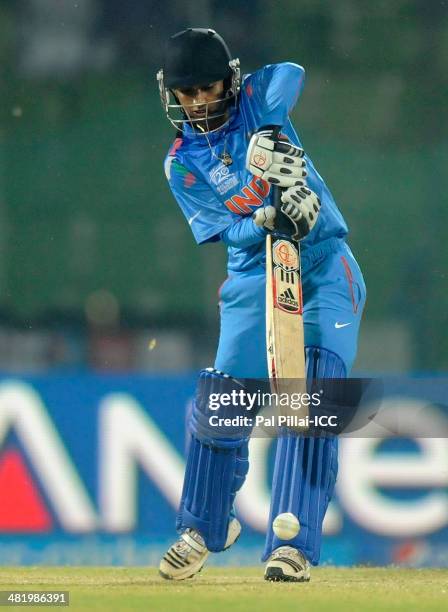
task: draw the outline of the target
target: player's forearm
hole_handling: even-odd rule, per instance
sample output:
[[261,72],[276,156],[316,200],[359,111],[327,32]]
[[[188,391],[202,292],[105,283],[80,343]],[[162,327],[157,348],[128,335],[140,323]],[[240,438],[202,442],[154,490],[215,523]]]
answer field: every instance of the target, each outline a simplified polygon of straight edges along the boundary
[[254,223],[252,217],[246,217],[234,223],[221,233],[220,236],[221,240],[228,246],[241,248],[245,248],[264,241],[267,231],[262,227],[257,227]]
[[284,63],[272,65],[267,68],[270,79],[265,93],[262,112],[263,120],[265,124],[277,125],[282,126],[286,123],[288,116],[294,107],[302,91],[304,84],[305,73],[304,68],[294,63],[286,62]]

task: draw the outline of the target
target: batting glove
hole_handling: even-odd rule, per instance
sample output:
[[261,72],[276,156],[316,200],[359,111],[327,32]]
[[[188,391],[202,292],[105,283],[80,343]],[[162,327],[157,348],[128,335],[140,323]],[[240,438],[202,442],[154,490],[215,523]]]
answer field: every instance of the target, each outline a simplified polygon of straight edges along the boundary
[[275,225],[276,210],[273,206],[269,205],[264,207],[259,208],[254,212],[252,217],[255,224],[259,227],[263,227],[270,231],[274,231]]
[[273,137],[273,131],[269,129],[255,133],[251,138],[248,148],[246,159],[246,167],[253,175],[258,176],[271,183],[283,188],[288,188],[294,186],[304,185],[307,174],[306,169],[306,163],[303,158],[304,150],[287,141],[278,140]]
[[291,187],[283,192],[281,196],[282,205],[280,210],[296,225],[298,232],[298,239],[305,237],[312,230],[316,223],[320,212],[321,204],[320,200],[316,194],[308,188],[303,186]]

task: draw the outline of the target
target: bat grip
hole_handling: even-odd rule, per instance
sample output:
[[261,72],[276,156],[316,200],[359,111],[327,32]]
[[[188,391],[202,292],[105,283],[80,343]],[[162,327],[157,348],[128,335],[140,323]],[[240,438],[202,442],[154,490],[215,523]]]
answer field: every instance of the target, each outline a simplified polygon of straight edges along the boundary
[[273,186],[273,205],[276,209],[277,213],[275,221],[275,226],[274,235],[284,237],[290,240],[296,241],[295,237],[293,237],[296,233],[296,228],[292,222],[282,211],[281,206],[282,208],[281,194],[282,196],[282,188],[277,186]]
[[[292,236],[296,234],[297,229],[294,225],[282,211],[282,203],[281,199],[282,191],[281,187],[273,185],[273,205],[277,211],[276,224],[276,228],[273,234],[285,237],[296,242],[296,240]],[[273,140],[280,140],[281,126],[273,126],[272,135]]]

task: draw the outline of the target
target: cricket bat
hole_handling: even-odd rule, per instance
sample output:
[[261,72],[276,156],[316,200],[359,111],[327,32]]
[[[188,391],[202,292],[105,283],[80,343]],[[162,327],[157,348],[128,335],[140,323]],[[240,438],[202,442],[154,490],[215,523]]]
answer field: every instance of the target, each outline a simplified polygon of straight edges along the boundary
[[[301,283],[300,250],[298,242],[279,233],[266,235],[266,330],[268,367],[272,392],[279,394],[306,393],[302,290]],[[308,407],[304,405],[294,409],[289,405],[279,405],[279,415],[295,416],[302,420],[308,418]],[[278,211],[281,205],[279,188],[275,187],[275,206]],[[303,431],[307,428],[291,424],[292,429]]]

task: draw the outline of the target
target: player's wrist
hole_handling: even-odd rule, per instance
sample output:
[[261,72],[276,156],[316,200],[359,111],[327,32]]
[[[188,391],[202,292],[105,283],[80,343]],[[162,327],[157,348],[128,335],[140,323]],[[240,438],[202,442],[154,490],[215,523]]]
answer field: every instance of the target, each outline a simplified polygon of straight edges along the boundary
[[268,136],[274,140],[278,140],[281,131],[283,126],[279,125],[270,124],[268,125],[264,125],[261,127],[257,129],[255,133],[259,134],[261,133],[270,135]]
[[255,225],[255,230],[254,228],[255,233],[261,237],[265,237],[268,233],[271,233],[271,230],[263,226],[260,227],[260,226]]

